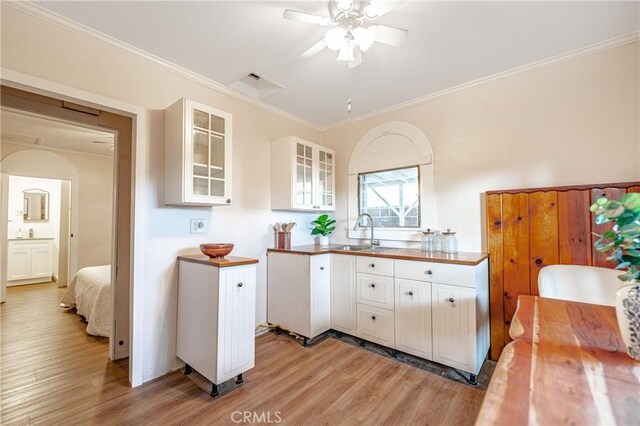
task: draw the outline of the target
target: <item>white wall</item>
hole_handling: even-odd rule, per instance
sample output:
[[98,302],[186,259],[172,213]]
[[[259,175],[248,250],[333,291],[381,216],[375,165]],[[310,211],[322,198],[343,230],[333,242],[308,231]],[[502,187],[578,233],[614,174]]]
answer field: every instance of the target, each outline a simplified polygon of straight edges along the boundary
[[[60,232],[61,180],[18,176],[10,176],[9,181],[8,204],[7,202],[8,214],[7,235],[9,239],[18,238],[19,230],[22,230],[22,238],[29,239],[29,229],[33,229],[34,233],[34,238],[52,238],[53,250],[53,273],[57,278],[58,272],[58,267]],[[23,215],[23,190],[40,189],[49,193],[49,219],[45,222],[24,222]]]
[[[28,150],[44,152],[52,154],[47,156],[29,155],[29,160],[22,160],[22,170],[19,168],[13,171],[29,175],[29,170],[38,170],[39,176],[47,175],[47,170],[51,171],[50,177],[59,177],[61,171],[54,171],[54,166],[51,162],[56,163],[57,168],[66,167],[62,172],[71,180],[75,180],[72,191],[78,191],[72,196],[77,204],[72,211],[78,215],[75,219],[76,228],[71,230],[74,235],[72,244],[77,244],[77,257],[76,270],[88,266],[110,264],[111,258],[112,201],[113,195],[113,159],[110,157],[63,151],[49,151],[35,147],[5,142],[0,142],[0,159],[3,160],[14,153]],[[56,161],[57,157],[67,161]]]
[[639,43],[635,42],[627,45],[557,65],[512,75],[433,98],[414,106],[333,127],[323,132],[324,143],[336,150],[337,166],[337,200],[338,238],[346,242],[347,169],[350,156],[356,144],[371,128],[389,121],[404,121],[418,126],[429,139],[434,149],[437,226],[442,229],[451,228],[457,231],[461,251],[481,251],[484,247],[484,208],[481,196],[486,190],[629,181],[640,179],[640,90]]
[[[321,134],[316,128],[278,113],[249,104],[182,76],[166,68],[42,20],[2,3],[1,47],[2,67],[93,93],[147,109],[147,140],[139,142],[149,144],[143,150],[149,154],[145,159],[146,205],[138,206],[149,219],[148,223],[138,223],[135,227],[142,227],[146,242],[145,258],[135,260],[144,263],[145,280],[135,284],[143,287],[145,302],[143,321],[144,337],[142,362],[145,382],[179,366],[175,355],[177,278],[177,255],[198,252],[198,245],[203,242],[235,242],[233,255],[258,258],[257,301],[257,321],[266,321],[266,248],[273,245],[272,222],[294,219],[300,224],[293,232],[292,244],[312,243],[307,224],[317,215],[270,211],[270,172],[269,157],[271,140],[292,134],[316,143],[320,142]],[[233,206],[214,208],[170,207],[163,204],[163,167],[164,109],[183,96],[234,114]],[[207,218],[206,234],[196,236],[189,233],[190,218]]]

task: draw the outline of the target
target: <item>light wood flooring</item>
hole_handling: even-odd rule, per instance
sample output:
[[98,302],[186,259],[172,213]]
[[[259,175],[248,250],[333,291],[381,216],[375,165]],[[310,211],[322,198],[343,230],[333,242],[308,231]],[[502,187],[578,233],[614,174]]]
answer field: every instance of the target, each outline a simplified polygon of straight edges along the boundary
[[245,374],[245,383],[239,386],[229,382],[220,387],[221,395],[213,399],[208,395],[209,383],[195,372],[188,376],[175,372],[134,389],[128,387],[128,361],[109,362],[107,339],[87,336],[84,325],[75,313],[62,311],[58,306],[63,290],[52,284],[8,288],[7,302],[1,305],[0,424],[87,424],[130,425],[181,424],[188,425],[241,423],[245,412],[250,423],[266,423],[334,425],[375,424],[400,425],[408,424],[455,425],[474,424],[493,365],[488,363],[480,376],[481,385],[477,388],[443,377],[445,369],[412,365],[389,358],[382,351],[362,349],[352,339],[327,337],[305,348],[288,336],[268,333],[257,338],[255,368]]

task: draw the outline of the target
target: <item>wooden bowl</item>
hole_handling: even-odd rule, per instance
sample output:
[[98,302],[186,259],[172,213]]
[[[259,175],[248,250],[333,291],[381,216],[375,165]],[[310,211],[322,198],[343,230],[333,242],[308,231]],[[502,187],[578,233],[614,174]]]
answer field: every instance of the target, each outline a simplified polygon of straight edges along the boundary
[[202,253],[211,258],[222,258],[231,253],[234,247],[234,244],[228,243],[205,243],[200,245],[200,249]]

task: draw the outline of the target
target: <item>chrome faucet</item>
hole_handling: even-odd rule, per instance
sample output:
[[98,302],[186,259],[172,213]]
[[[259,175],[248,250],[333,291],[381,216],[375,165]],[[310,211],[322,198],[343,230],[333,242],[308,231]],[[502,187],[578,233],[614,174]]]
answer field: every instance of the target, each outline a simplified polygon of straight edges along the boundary
[[371,231],[370,240],[370,248],[373,249],[375,245],[380,245],[379,241],[374,239],[374,221],[372,215],[368,213],[363,213],[358,216],[356,223],[353,229],[356,231],[360,223],[362,217],[366,217],[369,219]]

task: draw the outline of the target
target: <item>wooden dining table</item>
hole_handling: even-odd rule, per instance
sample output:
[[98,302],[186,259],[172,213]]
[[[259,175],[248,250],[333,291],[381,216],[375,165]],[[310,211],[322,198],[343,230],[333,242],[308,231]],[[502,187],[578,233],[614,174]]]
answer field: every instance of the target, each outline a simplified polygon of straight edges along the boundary
[[510,326],[509,335],[513,340],[503,350],[492,377],[476,422],[479,426],[490,425],[640,425],[640,363],[627,355],[618,327],[615,311],[612,307],[531,296],[519,296],[517,310]]

